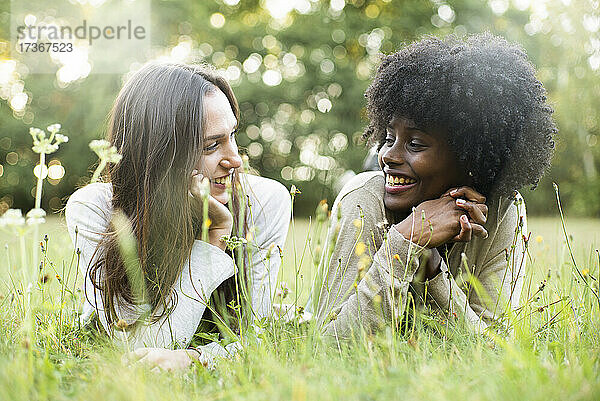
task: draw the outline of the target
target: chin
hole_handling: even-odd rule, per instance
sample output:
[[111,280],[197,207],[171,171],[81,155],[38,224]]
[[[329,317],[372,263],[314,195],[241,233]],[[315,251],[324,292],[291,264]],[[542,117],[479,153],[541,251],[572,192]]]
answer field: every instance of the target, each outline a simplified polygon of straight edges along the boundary
[[384,197],[384,204],[385,208],[395,213],[404,213],[408,214],[412,212],[412,207],[416,206],[406,201],[393,196],[386,194]]

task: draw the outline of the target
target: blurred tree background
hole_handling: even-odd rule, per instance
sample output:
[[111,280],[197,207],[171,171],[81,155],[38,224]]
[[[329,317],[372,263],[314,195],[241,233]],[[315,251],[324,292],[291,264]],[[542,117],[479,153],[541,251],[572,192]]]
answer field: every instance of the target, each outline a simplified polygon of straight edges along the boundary
[[[302,191],[295,208],[301,214],[312,213],[320,198],[332,201],[343,178],[361,169],[366,149],[360,138],[365,125],[363,93],[382,53],[388,53],[425,34],[446,35],[489,31],[521,44],[526,49],[548,91],[560,130],[553,167],[536,191],[523,190],[531,214],[556,214],[553,180],[558,183],[567,213],[600,217],[600,183],[598,173],[600,154],[600,22],[599,0],[463,0],[459,1],[421,0],[153,0],[152,5],[152,51],[147,58],[184,62],[208,62],[222,70],[233,86],[242,110],[238,143],[249,156],[252,166],[265,176],[279,180],[289,187],[293,183]],[[35,178],[31,172],[38,161],[31,149],[30,125],[41,128],[58,121],[71,141],[50,157],[48,163],[58,165],[45,188],[43,208],[58,211],[71,191],[86,183],[97,160],[88,147],[89,140],[104,136],[108,111],[126,76],[90,73],[45,75],[28,73],[26,66],[10,59],[10,1],[0,3],[0,212],[10,207],[28,209],[33,206]]]

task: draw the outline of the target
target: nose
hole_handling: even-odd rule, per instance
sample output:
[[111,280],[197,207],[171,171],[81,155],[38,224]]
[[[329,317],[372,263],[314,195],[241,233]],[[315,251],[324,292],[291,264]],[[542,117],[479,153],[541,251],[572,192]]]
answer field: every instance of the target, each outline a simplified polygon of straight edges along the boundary
[[400,165],[404,163],[404,158],[400,146],[397,140],[392,146],[386,149],[384,148],[381,154],[381,160],[384,164],[389,166],[394,165]]
[[234,137],[227,143],[226,151],[224,155],[219,164],[226,169],[232,169],[239,168],[242,164],[242,160],[239,154],[237,145]]

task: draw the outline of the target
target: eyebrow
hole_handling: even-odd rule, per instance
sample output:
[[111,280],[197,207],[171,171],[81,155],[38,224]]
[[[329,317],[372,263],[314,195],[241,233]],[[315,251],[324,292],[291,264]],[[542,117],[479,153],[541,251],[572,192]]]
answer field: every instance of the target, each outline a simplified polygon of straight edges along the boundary
[[[204,138],[204,141],[208,141],[218,139],[223,137],[227,135],[228,134],[218,134],[220,135],[215,135]],[[237,121],[234,127],[230,133],[236,132],[238,128],[238,124]]]
[[218,139],[223,137],[227,135],[224,134],[219,134],[221,135],[215,135],[208,137],[204,138],[205,141],[208,141]]

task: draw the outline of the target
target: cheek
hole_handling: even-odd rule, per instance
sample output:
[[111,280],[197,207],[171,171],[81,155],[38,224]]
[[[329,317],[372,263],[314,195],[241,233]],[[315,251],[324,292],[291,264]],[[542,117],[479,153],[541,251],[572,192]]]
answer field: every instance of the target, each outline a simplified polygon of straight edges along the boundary
[[210,176],[215,170],[217,163],[218,165],[218,159],[214,156],[217,156],[215,154],[211,154],[209,155],[203,156],[198,165],[199,166],[198,170],[203,172],[204,175]]
[[427,161],[427,169],[429,172],[429,176],[433,185],[438,191],[442,191],[442,193],[451,187],[462,185],[460,178],[462,175],[457,162],[454,157],[446,152],[437,152],[434,158]]

